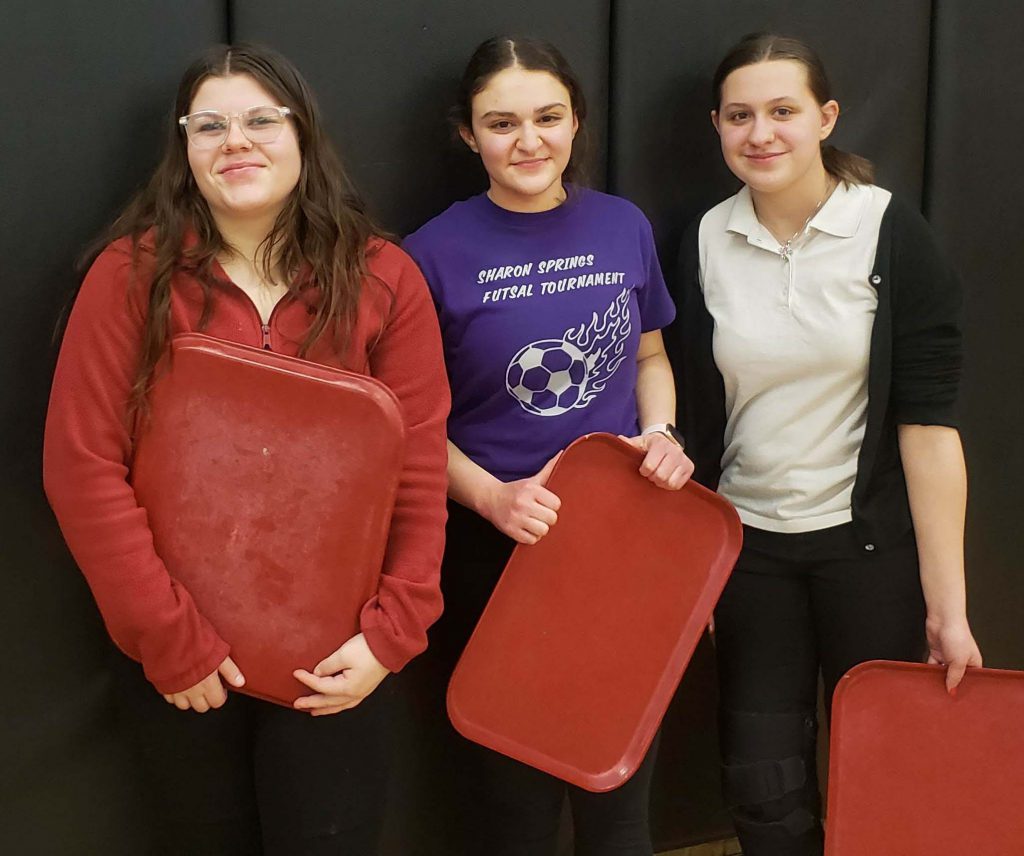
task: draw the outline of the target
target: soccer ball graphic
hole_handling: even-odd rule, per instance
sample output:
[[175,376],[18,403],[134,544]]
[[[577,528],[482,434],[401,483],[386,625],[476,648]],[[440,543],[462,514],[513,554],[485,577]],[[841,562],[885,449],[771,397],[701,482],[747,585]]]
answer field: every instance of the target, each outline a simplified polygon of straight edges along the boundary
[[579,403],[586,388],[588,376],[588,365],[586,355],[577,347],[566,340],[538,340],[522,348],[510,362],[506,375],[506,385],[508,390],[528,412],[541,416],[555,416],[567,412]]

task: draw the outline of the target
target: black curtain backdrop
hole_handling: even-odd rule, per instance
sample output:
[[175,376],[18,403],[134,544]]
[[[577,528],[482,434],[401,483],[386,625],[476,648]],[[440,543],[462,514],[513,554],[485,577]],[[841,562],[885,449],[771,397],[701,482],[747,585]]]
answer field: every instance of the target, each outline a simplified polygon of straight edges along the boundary
[[[1024,669],[1024,584],[1017,561],[1024,548],[1017,486],[1023,482],[1024,301],[1016,257],[1024,230],[1023,181],[1012,155],[1024,131],[1021,50],[1024,8],[1012,0],[857,0],[561,0],[525,0],[513,6],[481,0],[295,0],[180,0],[176,4],[93,2],[84,6],[41,0],[33,5],[4,3],[0,45],[4,71],[0,171],[0,285],[10,299],[0,342],[0,446],[6,462],[0,485],[0,631],[5,653],[0,680],[0,852],[17,854],[137,854],[146,852],[133,798],[144,786],[129,763],[112,709],[107,659],[113,653],[84,581],[68,554],[40,490],[41,433],[54,357],[50,333],[77,278],[75,260],[152,169],[162,144],[177,79],[190,58],[208,44],[229,39],[267,42],[289,55],[310,79],[344,158],[376,215],[397,236],[408,232],[450,203],[486,186],[478,164],[452,143],[445,117],[457,76],[475,43],[499,31],[545,37],[562,47],[583,81],[591,109],[592,184],[634,199],[653,221],[666,274],[672,276],[678,237],[688,220],[736,188],[720,157],[708,116],[710,75],[721,52],[747,31],[771,28],[805,37],[823,53],[843,109],[836,143],[876,160],[880,183],[922,206],[966,284],[968,357],[963,403],[971,489],[968,528],[968,572],[973,626],[990,666]],[[715,677],[710,648],[700,647],[666,720],[653,801],[655,836],[665,849],[730,834],[718,793],[714,719]],[[414,664],[403,677],[404,715],[394,740],[399,757],[385,847],[387,855],[454,854],[457,818],[470,807],[457,804],[444,761],[431,746],[432,677]]]

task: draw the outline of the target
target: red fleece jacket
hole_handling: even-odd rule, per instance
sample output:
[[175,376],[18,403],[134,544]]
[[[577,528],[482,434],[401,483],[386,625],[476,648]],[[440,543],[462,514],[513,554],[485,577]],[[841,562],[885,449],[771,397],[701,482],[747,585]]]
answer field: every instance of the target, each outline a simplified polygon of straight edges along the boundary
[[[130,241],[122,238],[103,251],[87,274],[69,320],[53,382],[44,441],[44,488],[69,546],[88,581],[112,638],[123,651],[141,662],[150,681],[163,693],[182,691],[211,674],[229,653],[229,646],[199,612],[186,589],[170,576],[155,550],[145,510],[139,506],[128,478],[132,439],[126,413],[140,349],[153,259],[144,238],[137,271],[133,267]],[[444,538],[446,475],[445,423],[450,402],[436,314],[421,274],[409,257],[393,244],[377,240],[368,257],[369,268],[347,354],[342,360],[325,344],[316,344],[306,359],[371,375],[386,384],[399,398],[406,428],[405,456],[379,589],[361,611],[360,626],[375,657],[393,672],[426,647],[426,629],[440,614],[439,570]],[[216,267],[210,320],[201,330],[202,290],[193,270],[180,271],[172,280],[171,334],[198,331],[229,341],[260,347],[268,340],[272,350],[295,357],[311,319],[305,298],[288,295],[275,307],[266,330],[251,299]]]

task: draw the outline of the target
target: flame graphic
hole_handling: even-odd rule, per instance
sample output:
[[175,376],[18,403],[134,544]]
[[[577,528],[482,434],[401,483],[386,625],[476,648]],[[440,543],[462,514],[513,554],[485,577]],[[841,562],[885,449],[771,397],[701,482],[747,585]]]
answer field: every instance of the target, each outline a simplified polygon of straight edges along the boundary
[[624,290],[611,302],[600,321],[595,311],[589,324],[582,324],[567,331],[562,340],[577,346],[586,355],[588,370],[588,379],[585,392],[574,407],[585,407],[597,394],[601,392],[624,358],[626,341],[631,331],[631,322],[629,312],[629,289]]

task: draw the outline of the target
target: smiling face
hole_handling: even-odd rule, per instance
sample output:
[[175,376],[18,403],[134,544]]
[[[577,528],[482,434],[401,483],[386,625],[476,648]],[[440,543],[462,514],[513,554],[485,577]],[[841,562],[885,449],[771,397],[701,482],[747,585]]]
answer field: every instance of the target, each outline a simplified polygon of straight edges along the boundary
[[743,66],[732,71],[723,81],[719,109],[712,112],[712,119],[720,136],[723,156],[731,171],[756,193],[774,193],[812,188],[818,193],[825,182],[825,172],[821,156],[821,142],[831,134],[840,110],[834,100],[819,105],[808,85],[807,73],[803,65],[796,60],[773,60]]
[[[210,149],[197,148],[190,140],[187,147],[188,161],[200,193],[207,202],[215,219],[274,219],[282,209],[298,182],[302,159],[294,124],[287,119],[279,136],[273,142],[254,144],[244,136],[237,119],[232,119],[227,139],[221,145]],[[190,113],[212,109],[227,114],[236,114],[255,106],[284,106],[247,74],[238,74],[221,77],[209,77],[198,88],[189,109]]]
[[472,100],[472,128],[461,128],[460,134],[469,147],[479,154],[490,179],[489,197],[495,204],[512,211],[534,212],[554,208],[564,197],[562,175],[568,164],[578,123],[572,107],[569,91],[555,76],[545,71],[529,71],[514,66],[496,73]]

